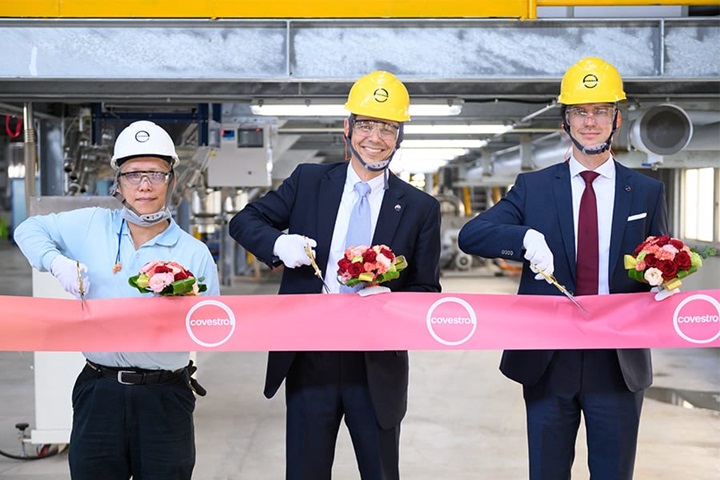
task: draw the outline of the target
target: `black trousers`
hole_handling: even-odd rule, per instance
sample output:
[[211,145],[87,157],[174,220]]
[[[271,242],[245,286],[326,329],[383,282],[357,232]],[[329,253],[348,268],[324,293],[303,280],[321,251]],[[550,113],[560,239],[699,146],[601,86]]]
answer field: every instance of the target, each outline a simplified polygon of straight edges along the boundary
[[169,382],[146,385],[124,385],[113,379],[104,377],[87,365],[77,379],[73,391],[73,423],[70,442],[69,459],[72,480],[127,480],[132,476],[133,480],[190,480],[195,462],[195,450],[193,413],[195,406],[195,398],[184,377],[179,375]]

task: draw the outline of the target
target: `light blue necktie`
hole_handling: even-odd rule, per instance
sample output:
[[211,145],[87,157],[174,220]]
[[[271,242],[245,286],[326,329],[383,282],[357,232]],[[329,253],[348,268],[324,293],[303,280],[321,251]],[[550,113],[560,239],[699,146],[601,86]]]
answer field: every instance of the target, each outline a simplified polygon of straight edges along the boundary
[[[360,181],[355,184],[353,188],[359,197],[354,205],[350,216],[348,228],[345,240],[345,249],[354,246],[366,245],[370,247],[371,237],[371,226],[370,209],[368,197],[371,189],[368,183]],[[360,287],[347,287],[341,284],[339,292],[344,293],[358,291]]]

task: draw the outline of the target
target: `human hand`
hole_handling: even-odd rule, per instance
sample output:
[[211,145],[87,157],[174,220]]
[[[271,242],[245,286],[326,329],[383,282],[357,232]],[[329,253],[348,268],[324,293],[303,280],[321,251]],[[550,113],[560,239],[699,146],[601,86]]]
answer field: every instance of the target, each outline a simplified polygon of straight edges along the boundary
[[676,288],[669,290],[659,286],[654,286],[656,287],[651,288],[651,292],[655,293],[655,297],[654,297],[656,301],[661,301],[675,294],[680,292],[680,288]]
[[313,256],[315,255],[313,248],[317,245],[316,241],[310,238],[301,235],[293,234],[282,234],[277,239],[274,245],[273,254],[280,258],[287,268],[295,268],[304,265],[310,265],[311,261],[305,250],[306,245],[310,245]]
[[86,265],[70,259],[62,255],[58,255],[52,261],[50,270],[52,275],[60,282],[65,291],[78,298],[88,293],[90,283],[87,274],[87,267]]
[[[535,277],[536,280],[544,280],[552,284],[550,277],[554,271],[554,257],[547,244],[544,235],[533,229],[529,229],[526,233],[523,240],[523,246],[526,251],[524,256],[531,264],[531,270],[537,274]],[[539,272],[541,269],[547,276]]]

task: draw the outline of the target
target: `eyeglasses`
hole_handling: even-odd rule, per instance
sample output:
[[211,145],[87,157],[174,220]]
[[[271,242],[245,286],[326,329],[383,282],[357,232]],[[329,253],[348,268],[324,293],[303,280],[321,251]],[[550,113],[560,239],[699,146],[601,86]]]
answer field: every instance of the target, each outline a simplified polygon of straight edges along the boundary
[[605,106],[601,107],[596,107],[592,109],[592,112],[581,107],[576,107],[568,108],[566,114],[568,121],[574,123],[585,123],[591,116],[596,123],[605,125],[610,123],[614,119],[616,108],[609,106]]
[[152,185],[160,185],[167,182],[172,172],[146,171],[133,171],[119,174],[118,177],[126,180],[130,185],[139,186],[144,178]]
[[354,132],[359,135],[364,137],[372,135],[376,130],[380,138],[386,141],[393,141],[397,139],[399,128],[398,126],[379,121],[369,120],[359,120],[354,122]]

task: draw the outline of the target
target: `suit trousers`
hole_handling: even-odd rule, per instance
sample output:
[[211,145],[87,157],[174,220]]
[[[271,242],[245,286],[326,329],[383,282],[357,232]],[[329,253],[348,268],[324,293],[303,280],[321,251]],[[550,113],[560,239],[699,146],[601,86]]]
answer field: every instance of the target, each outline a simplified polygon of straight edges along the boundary
[[302,352],[297,354],[286,380],[286,403],[287,407],[286,444],[287,455],[286,480],[330,480],[339,428],[343,417],[351,437],[361,478],[365,480],[399,480],[399,443],[400,425],[390,429],[382,429],[377,421],[368,386],[363,352]]
[[537,384],[524,387],[524,396],[526,405],[530,470],[530,480],[569,480],[575,453],[575,443],[582,413],[585,422],[588,451],[588,466],[593,480],[632,480],[640,416],[644,391],[630,392],[624,382],[615,350],[561,350],[556,352],[545,374]]

